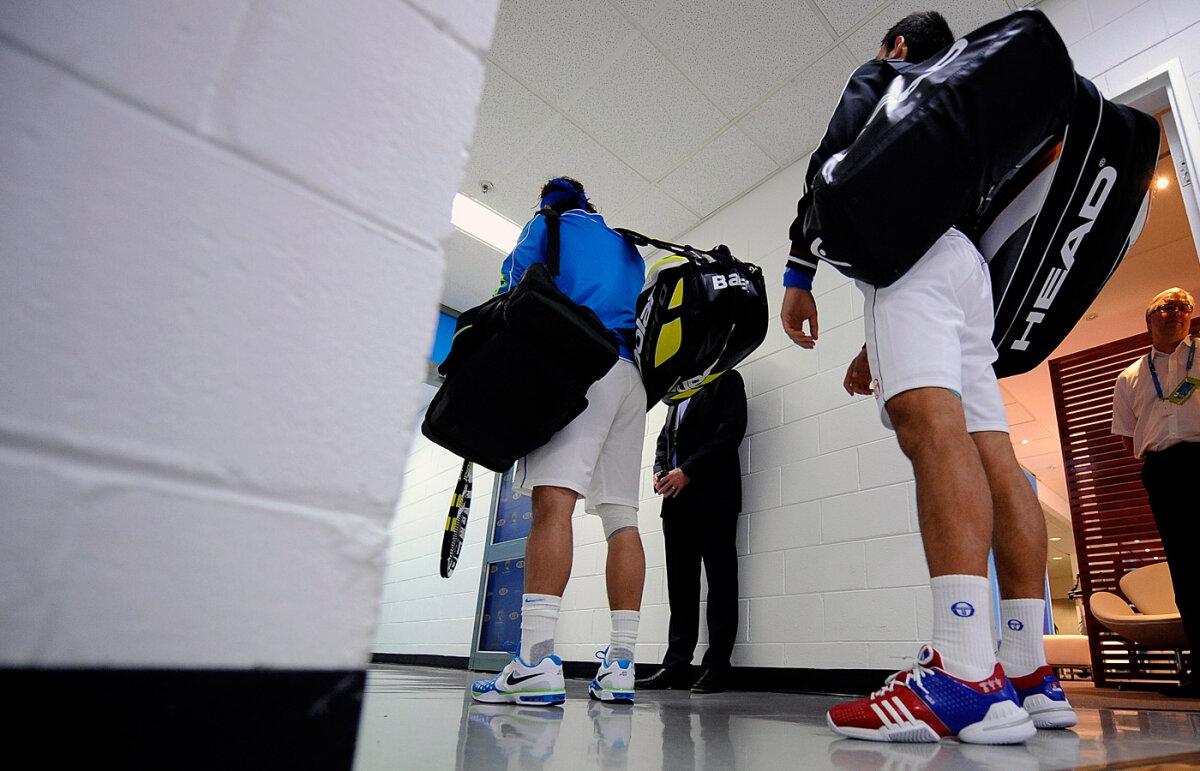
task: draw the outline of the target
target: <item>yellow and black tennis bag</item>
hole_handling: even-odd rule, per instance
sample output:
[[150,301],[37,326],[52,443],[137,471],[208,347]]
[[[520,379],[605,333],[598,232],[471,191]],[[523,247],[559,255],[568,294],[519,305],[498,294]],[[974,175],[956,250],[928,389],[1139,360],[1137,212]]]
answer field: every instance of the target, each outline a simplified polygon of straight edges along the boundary
[[708,252],[651,238],[629,230],[615,229],[637,246],[651,246],[671,253],[651,266],[636,307],[635,357],[647,395],[647,410],[660,400],[669,405],[687,399],[747,357],[762,343],[767,330],[768,318],[765,282],[760,266],[737,260],[723,243]]

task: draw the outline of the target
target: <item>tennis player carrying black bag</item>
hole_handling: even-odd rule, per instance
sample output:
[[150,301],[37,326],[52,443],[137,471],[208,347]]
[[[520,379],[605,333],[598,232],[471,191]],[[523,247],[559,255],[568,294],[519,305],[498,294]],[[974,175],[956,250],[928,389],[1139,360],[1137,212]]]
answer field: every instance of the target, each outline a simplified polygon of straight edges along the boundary
[[435,443],[464,458],[503,473],[521,457],[542,445],[583,411],[588,403],[585,395],[590,385],[605,375],[618,359],[618,341],[591,309],[574,302],[557,287],[553,278],[559,274],[559,214],[543,209],[547,227],[547,263],[530,265],[515,288],[461,314],[451,348],[438,370],[446,379],[426,410],[421,432]]
[[[1025,9],[980,27],[918,65],[872,62],[862,68],[896,67],[897,75],[876,77],[881,96],[854,143],[825,162],[801,204],[802,237],[812,258],[828,262],[849,277],[884,288],[906,273],[942,234],[955,225],[973,240],[989,263],[995,307],[994,341],[1000,356],[994,367],[999,377],[1027,371],[1045,359],[1078,321],[1138,235],[1146,215],[1149,183],[1157,160],[1159,129],[1153,116],[1103,99],[1090,82],[1075,73],[1065,46],[1044,13]],[[900,178],[917,187],[910,195],[896,196],[891,182]]]

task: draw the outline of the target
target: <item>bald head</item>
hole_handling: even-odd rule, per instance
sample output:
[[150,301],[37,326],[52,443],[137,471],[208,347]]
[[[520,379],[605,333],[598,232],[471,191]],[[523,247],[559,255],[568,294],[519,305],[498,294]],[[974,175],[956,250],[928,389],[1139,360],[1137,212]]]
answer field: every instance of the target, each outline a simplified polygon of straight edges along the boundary
[[1146,311],[1146,323],[1155,348],[1165,353],[1172,353],[1180,342],[1187,336],[1194,307],[1194,299],[1191,293],[1179,287],[1173,287],[1157,294],[1148,305]]

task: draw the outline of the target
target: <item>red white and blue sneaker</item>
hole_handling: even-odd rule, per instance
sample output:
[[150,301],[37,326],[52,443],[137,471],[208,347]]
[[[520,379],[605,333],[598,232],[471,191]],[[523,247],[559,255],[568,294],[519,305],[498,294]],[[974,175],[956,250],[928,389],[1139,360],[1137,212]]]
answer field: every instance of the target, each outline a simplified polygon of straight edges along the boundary
[[635,667],[631,661],[624,659],[615,660],[610,663],[606,663],[607,650],[597,652],[596,657],[602,661],[596,676],[589,685],[590,698],[606,702],[619,702],[630,703],[634,702],[635,684]]
[[960,741],[976,744],[1012,744],[1022,742],[1036,735],[1036,728],[1028,713],[1019,705],[1016,693],[998,663],[990,678],[976,682],[962,680],[945,672],[939,654],[928,645],[921,648],[915,667],[890,676],[884,687],[865,698],[835,706],[827,713],[827,723],[837,733],[851,738],[893,742],[935,742],[946,736],[957,737]]
[[1046,729],[1068,728],[1077,724],[1077,717],[1051,667],[1043,666],[1028,675],[1010,679],[1018,697],[1018,701],[1029,714],[1037,728]]
[[540,660],[536,665],[529,665],[518,656],[511,661],[493,678],[476,680],[472,687],[472,696],[475,700],[486,703],[512,703],[532,705],[555,705],[565,702],[565,685],[561,659],[553,654]]

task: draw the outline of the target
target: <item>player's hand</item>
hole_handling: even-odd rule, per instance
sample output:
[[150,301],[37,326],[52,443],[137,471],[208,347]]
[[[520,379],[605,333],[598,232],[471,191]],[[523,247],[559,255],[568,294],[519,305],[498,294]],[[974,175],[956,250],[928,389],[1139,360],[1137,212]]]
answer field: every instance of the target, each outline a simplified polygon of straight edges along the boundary
[[869,395],[873,393],[872,386],[872,376],[865,347],[849,364],[843,384],[846,391],[852,395],[858,394]]
[[691,481],[689,476],[678,467],[665,474],[656,477],[654,482],[656,492],[665,497],[676,497],[683,488]]
[[[818,337],[818,324],[816,303],[811,291],[794,287],[786,287],[781,314],[781,319],[785,332],[792,341],[803,348],[808,349],[814,348]],[[808,323],[808,334],[804,330],[804,322]]]

